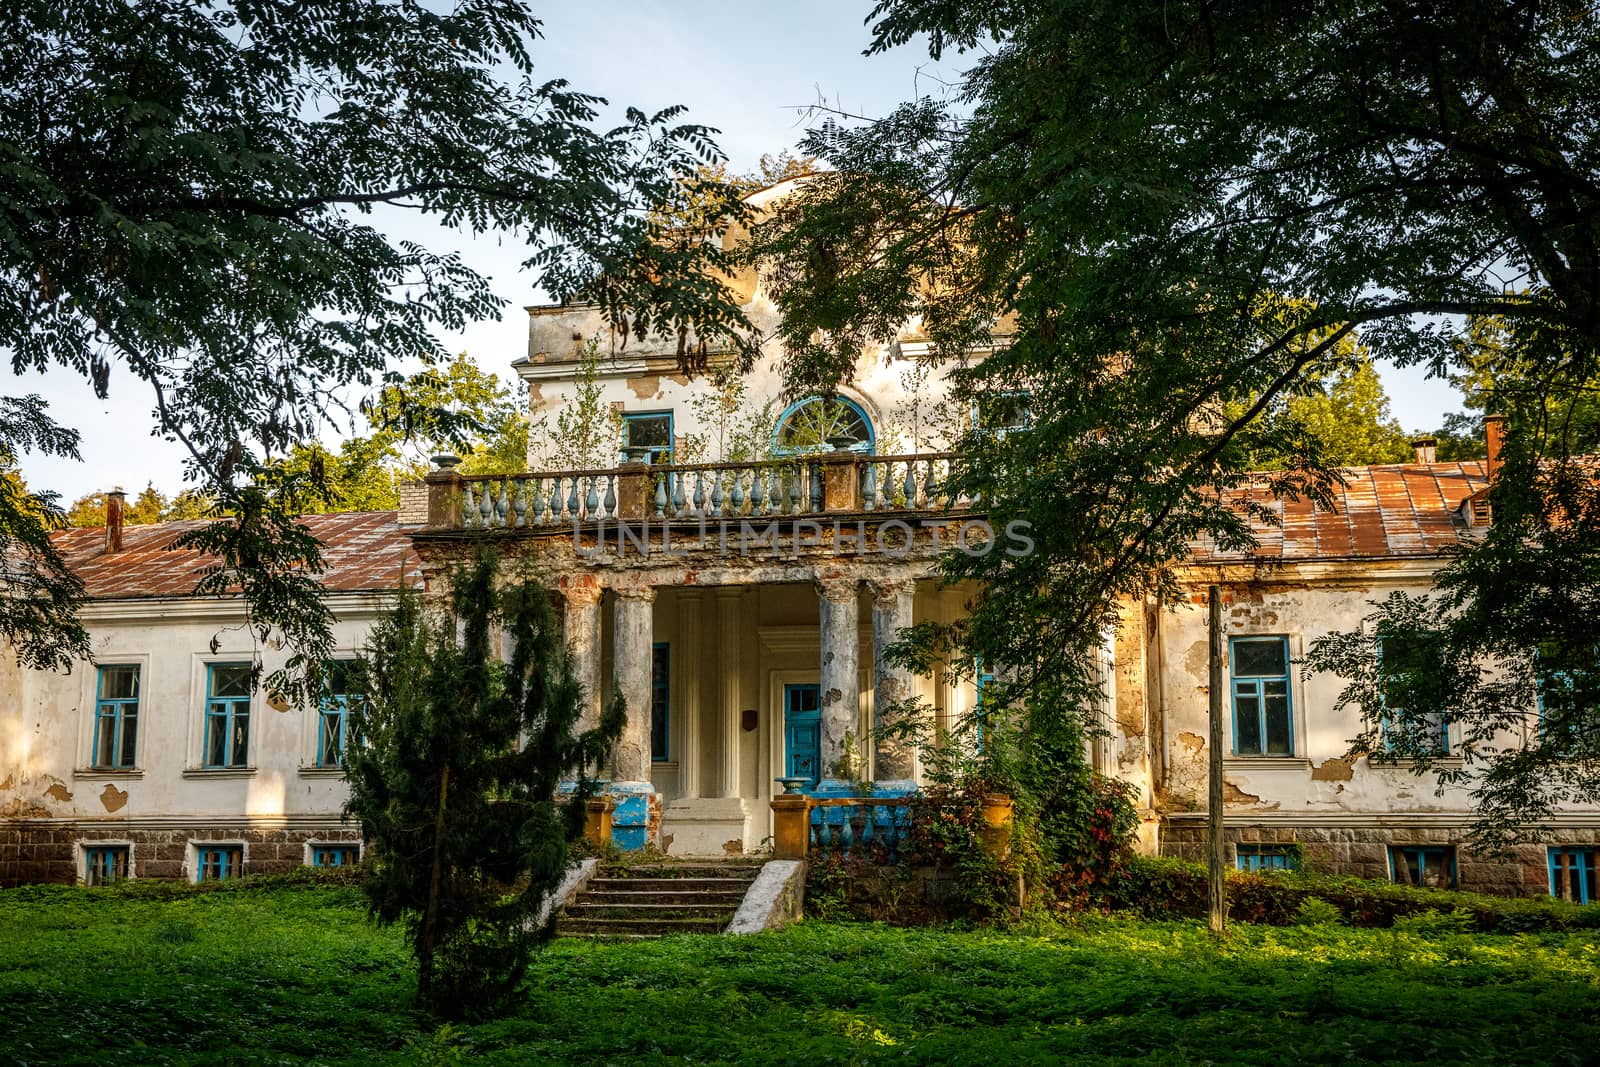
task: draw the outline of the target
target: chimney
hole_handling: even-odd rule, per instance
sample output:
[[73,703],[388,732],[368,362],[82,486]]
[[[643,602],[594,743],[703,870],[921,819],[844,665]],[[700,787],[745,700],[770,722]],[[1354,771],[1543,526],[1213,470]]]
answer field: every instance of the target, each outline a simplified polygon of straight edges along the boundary
[[1431,437],[1423,437],[1410,442],[1415,452],[1415,462],[1419,464],[1431,464],[1435,462],[1437,440]]
[[105,552],[110,553],[120,552],[123,548],[123,532],[125,492],[118,486],[106,494],[106,529]]
[[1505,435],[1506,416],[1497,414],[1484,416],[1484,425],[1486,445],[1486,472],[1488,479],[1493,482],[1501,465],[1501,456]]

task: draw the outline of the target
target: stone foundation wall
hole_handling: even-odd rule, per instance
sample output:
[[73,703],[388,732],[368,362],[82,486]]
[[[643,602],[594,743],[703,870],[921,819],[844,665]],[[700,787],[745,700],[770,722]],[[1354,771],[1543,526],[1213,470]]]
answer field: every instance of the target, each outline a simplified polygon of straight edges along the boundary
[[[1229,865],[1231,869],[1237,844],[1301,844],[1306,869],[1315,872],[1386,881],[1390,879],[1389,848],[1395,845],[1446,845],[1455,848],[1457,889],[1507,896],[1544,896],[1549,894],[1548,847],[1564,845],[1600,847],[1600,827],[1554,830],[1549,841],[1515,845],[1506,856],[1486,856],[1473,852],[1466,843],[1467,834],[1465,825],[1458,827],[1403,828],[1385,827],[1316,828],[1308,827],[1227,826],[1223,834],[1229,846]],[[1161,833],[1161,854],[1204,863],[1207,831],[1202,822],[1166,822]]]
[[360,830],[337,822],[322,827],[258,829],[199,824],[189,828],[160,830],[125,828],[86,829],[58,826],[43,826],[20,823],[0,824],[0,888],[33,883],[73,883],[80,880],[82,871],[81,845],[120,844],[129,845],[130,878],[181,879],[194,877],[190,844],[197,843],[242,844],[244,875],[285,873],[307,863],[307,843],[360,844]]

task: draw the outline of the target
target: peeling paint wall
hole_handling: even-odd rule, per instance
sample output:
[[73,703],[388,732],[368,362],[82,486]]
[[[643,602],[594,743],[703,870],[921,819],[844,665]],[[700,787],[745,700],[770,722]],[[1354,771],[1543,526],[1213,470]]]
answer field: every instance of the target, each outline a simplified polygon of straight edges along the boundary
[[[1460,786],[1438,787],[1434,774],[1417,776],[1407,767],[1374,765],[1366,757],[1349,755],[1350,741],[1362,729],[1356,709],[1336,707],[1344,680],[1325,674],[1308,675],[1291,662],[1292,756],[1236,756],[1231,691],[1224,693],[1224,793],[1229,834],[1283,835],[1283,841],[1326,841],[1329,833],[1345,834],[1346,845],[1367,835],[1357,858],[1329,851],[1328,862],[1349,874],[1376,871],[1375,847],[1387,863],[1386,842],[1463,841],[1474,809],[1469,790]],[[1207,581],[1222,578],[1225,637],[1286,636],[1292,659],[1299,660],[1318,637],[1358,628],[1375,603],[1397,589],[1418,593],[1428,589],[1437,560],[1416,559],[1251,566],[1187,575],[1187,601],[1160,615],[1158,642],[1170,651],[1161,668],[1167,769],[1160,804],[1170,827],[1164,831],[1164,850],[1185,854],[1185,840],[1202,831],[1206,801],[1209,682],[1207,620],[1202,595]],[[1600,807],[1568,806],[1560,814],[1562,825],[1591,826],[1600,834]],[[1500,876],[1483,871],[1486,888]]]

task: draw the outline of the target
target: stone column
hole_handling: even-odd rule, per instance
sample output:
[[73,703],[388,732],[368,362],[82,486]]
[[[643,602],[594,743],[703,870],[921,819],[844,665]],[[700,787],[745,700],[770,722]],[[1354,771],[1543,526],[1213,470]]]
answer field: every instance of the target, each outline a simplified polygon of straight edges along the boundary
[[686,799],[698,798],[702,793],[701,770],[701,713],[699,691],[702,662],[701,644],[702,592],[696,588],[678,588],[677,593],[677,638],[673,656],[675,669],[672,681],[676,697],[670,715],[682,725],[676,732],[681,740],[681,748],[676,755],[679,768],[679,794]]
[[651,766],[650,743],[654,588],[647,586],[617,588],[614,612],[614,686],[626,703],[626,721],[613,756],[614,779],[619,782],[649,782]]
[[871,581],[874,660],[873,687],[874,731],[879,734],[875,749],[875,793],[911,792],[915,787],[915,744],[911,736],[882,736],[881,731],[887,726],[904,724],[904,715],[896,713],[895,705],[914,697],[914,676],[912,672],[886,660],[885,651],[913,621],[914,582],[909,579],[884,579]]
[[651,715],[654,587],[629,586],[616,589],[613,623],[613,685],[626,704],[624,727],[612,757],[613,781],[607,790],[617,801],[612,820],[612,841],[620,848],[631,851],[659,843],[661,804],[651,781]]
[[601,626],[600,601],[603,590],[597,584],[562,587],[564,610],[563,622],[565,642],[572,655],[577,679],[583,688],[583,712],[578,725],[579,730],[592,729],[599,722],[601,703]]
[[859,660],[858,597],[859,579],[854,575],[817,575],[816,584],[819,593],[820,635],[820,736],[821,778],[817,793],[848,793],[850,783],[862,777],[863,744],[857,733],[859,714]]
[[718,674],[717,695],[719,718],[719,741],[718,796],[731,798],[741,796],[742,665],[740,653],[743,635],[740,628],[743,588],[738,586],[723,586],[716,589],[717,612]]

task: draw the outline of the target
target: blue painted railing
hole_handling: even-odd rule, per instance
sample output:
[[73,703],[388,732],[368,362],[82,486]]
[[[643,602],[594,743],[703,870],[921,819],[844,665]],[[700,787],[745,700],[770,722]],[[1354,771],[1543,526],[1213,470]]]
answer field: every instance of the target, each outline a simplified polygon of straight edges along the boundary
[[898,862],[901,849],[909,844],[913,813],[913,798],[902,797],[833,797],[812,799],[809,814],[810,851],[818,859],[854,858],[889,864]]

